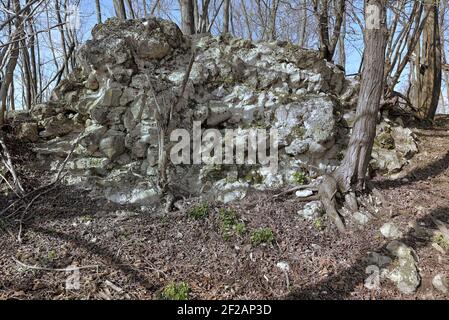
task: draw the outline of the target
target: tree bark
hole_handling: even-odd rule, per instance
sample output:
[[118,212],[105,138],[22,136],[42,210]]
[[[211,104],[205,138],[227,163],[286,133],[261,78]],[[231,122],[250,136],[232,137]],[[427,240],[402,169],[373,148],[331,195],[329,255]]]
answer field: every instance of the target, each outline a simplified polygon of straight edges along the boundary
[[194,13],[194,9],[193,0],[181,0],[181,19],[182,21],[181,26],[182,32],[186,35],[191,35],[195,34],[195,26]]
[[0,104],[1,102],[0,111],[0,126],[4,124],[6,109],[7,99],[10,86],[13,80],[14,74],[18,59],[20,50],[19,45],[20,39],[24,38],[24,26],[23,20],[20,15],[21,9],[20,0],[13,0],[14,11],[17,16],[15,23],[16,29],[11,37],[13,42],[11,45],[12,47],[10,53],[8,62],[6,68],[4,79],[1,83],[0,94]]
[[343,23],[346,7],[346,0],[338,0],[335,9],[336,18],[332,36],[330,35],[329,26],[329,0],[313,0],[313,8],[314,12],[319,24],[320,50],[320,57],[328,61],[333,61],[334,56],[336,47],[340,37],[341,28]]
[[125,20],[127,19],[125,3],[124,4],[124,0],[113,0],[114,7],[116,16],[120,19]]
[[366,47],[364,53],[364,66],[362,71],[361,86],[356,113],[356,120],[349,143],[349,147],[340,167],[337,169],[335,177],[341,190],[345,192],[364,189],[368,164],[370,160],[372,148],[375,136],[377,117],[384,86],[385,53],[387,36],[386,21],[386,5],[385,0],[365,0],[366,7],[373,6],[379,10],[380,28],[365,28]]
[[230,1],[232,0],[224,0],[224,4],[223,23],[223,33],[229,33],[230,14]]
[[[365,37],[364,66],[362,72],[361,85],[356,113],[356,121],[351,135],[347,152],[341,164],[332,175],[325,175],[319,189],[319,195],[327,214],[337,227],[340,232],[345,232],[344,224],[336,209],[337,202],[335,197],[338,191],[344,193],[348,206],[355,211],[358,203],[355,198],[355,191],[360,191],[365,188],[367,168],[370,158],[376,131],[377,116],[384,87],[385,56],[387,37],[386,12],[386,0],[365,0],[366,11],[365,16],[366,24]],[[368,21],[376,18],[379,23],[376,27],[368,25]]]
[[411,86],[410,99],[412,103],[418,110],[418,115],[423,119],[433,120],[438,106],[441,91],[442,75],[442,52],[439,23],[439,0],[434,0],[431,4],[426,4],[427,17],[422,36],[422,41],[415,51],[416,57],[413,63],[413,77]]
[[96,6],[97,23],[102,23],[102,16],[101,9],[100,0],[95,0]]

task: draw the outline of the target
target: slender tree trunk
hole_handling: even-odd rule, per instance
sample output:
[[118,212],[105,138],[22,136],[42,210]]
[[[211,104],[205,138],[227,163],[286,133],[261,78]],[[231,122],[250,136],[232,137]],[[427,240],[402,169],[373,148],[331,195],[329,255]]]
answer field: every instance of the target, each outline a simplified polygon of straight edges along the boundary
[[246,6],[245,1],[242,1],[241,3],[241,7],[244,15],[246,27],[247,29],[248,37],[252,42],[253,38],[251,25],[250,20],[250,19]]
[[102,16],[100,0],[95,0],[96,6],[97,23],[102,23]]
[[320,57],[328,61],[333,61],[333,59],[335,52],[340,36],[341,29],[344,19],[346,7],[346,0],[338,0],[338,3],[336,3],[335,11],[336,17],[333,32],[331,37],[329,27],[329,0],[313,0],[313,7],[315,15],[317,18],[319,26],[320,48]]
[[143,0],[143,4],[144,16],[145,18],[148,17],[148,11],[147,4],[147,0]]
[[125,20],[127,19],[125,3],[124,4],[124,0],[113,0],[114,7],[116,16],[120,19]]
[[279,7],[279,0],[273,0],[272,6],[270,12],[270,28],[269,33],[270,31],[270,41],[272,41],[276,40],[277,37],[276,32],[276,27],[277,15]]
[[224,0],[224,4],[223,23],[223,33],[229,33],[230,14],[230,6],[231,0]]
[[132,2],[131,0],[127,0],[127,3],[129,10],[132,19],[136,19],[136,14],[133,7]]
[[[11,38],[13,42],[10,46],[12,46],[10,53],[8,62],[6,66],[5,72],[4,79],[1,84],[0,93],[0,101],[1,105],[0,112],[0,126],[4,124],[6,110],[6,106],[9,88],[13,80],[15,70],[19,56],[19,40],[24,37],[23,20],[20,16],[15,19],[15,23],[16,29],[13,34]],[[20,0],[13,0],[14,11],[17,16],[21,12]]]
[[433,120],[438,106],[441,91],[442,73],[442,53],[439,23],[439,1],[435,0],[431,3],[426,5],[425,9],[428,13],[422,37],[421,48],[417,47],[416,51],[416,58],[414,64],[415,74],[414,82],[412,83],[411,100],[414,105],[418,108],[419,116],[424,119]]
[[9,108],[11,111],[15,111],[15,95],[14,82],[12,82],[10,86],[10,99],[9,97],[10,104]]
[[67,49],[67,43],[63,25],[63,21],[61,13],[60,3],[59,1],[61,0],[55,0],[55,5],[56,15],[58,23],[58,28],[60,35],[61,42],[61,46],[63,51],[64,60],[65,62],[66,60],[67,64],[65,67],[66,74],[68,74],[68,68]]
[[184,34],[187,35],[191,35],[195,33],[194,9],[193,0],[181,0],[181,17],[182,23],[181,28]]
[[299,44],[301,47],[305,47],[307,39],[306,40],[307,32],[308,19],[307,14],[307,0],[303,0],[302,3],[301,17],[302,19],[300,26],[299,37]]
[[356,120],[349,143],[348,149],[341,166],[337,169],[336,176],[340,189],[346,192],[352,190],[360,190],[364,188],[368,164],[370,160],[371,153],[376,130],[376,125],[380,102],[384,87],[384,80],[385,54],[387,36],[386,21],[386,5],[385,0],[366,0],[366,6],[375,6],[380,14],[379,18],[381,22],[379,29],[368,27],[365,30],[366,47],[364,53],[364,65],[362,73],[361,85],[356,114]]
[[346,30],[346,14],[343,18],[342,26],[338,43],[339,47],[338,51],[339,53],[339,63],[344,69],[346,66],[346,52],[345,48]]

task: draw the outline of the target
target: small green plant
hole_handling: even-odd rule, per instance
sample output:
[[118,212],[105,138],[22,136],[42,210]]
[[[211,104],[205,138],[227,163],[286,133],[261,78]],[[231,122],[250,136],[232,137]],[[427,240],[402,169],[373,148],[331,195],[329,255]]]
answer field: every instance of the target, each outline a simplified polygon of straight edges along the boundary
[[81,223],[87,223],[91,222],[93,218],[91,217],[93,216],[87,215],[83,215],[85,216],[81,216],[80,219]]
[[200,204],[193,208],[188,211],[188,216],[193,219],[198,220],[202,219],[208,216],[210,209],[208,204],[204,202]]
[[305,184],[307,179],[306,174],[302,171],[298,171],[292,174],[294,183],[299,185],[303,185]]
[[237,215],[235,211],[231,209],[220,209],[219,213],[220,227],[219,225],[220,232],[223,236],[226,241],[230,240],[230,239],[234,233],[238,235],[243,235],[246,230],[245,224],[243,222],[239,222]]
[[161,294],[162,299],[167,300],[188,300],[189,296],[190,289],[188,284],[184,282],[180,282],[178,283],[171,283],[164,288]]
[[47,254],[47,259],[48,261],[52,261],[56,260],[57,256],[57,254],[55,250],[50,250]]
[[255,246],[259,245],[263,243],[265,244],[269,244],[275,242],[275,237],[273,231],[269,228],[260,228],[260,229],[252,231],[250,239],[251,239],[251,243]]
[[235,230],[238,235],[243,235],[246,231],[246,227],[244,223],[242,222],[240,222],[236,224],[234,228]]
[[324,230],[325,226],[324,228],[324,222],[322,218],[321,217],[316,219],[315,219],[313,223],[315,229],[319,231],[320,231]]
[[449,250],[449,243],[446,239],[442,234],[439,234],[434,236],[433,241],[441,247],[446,250]]

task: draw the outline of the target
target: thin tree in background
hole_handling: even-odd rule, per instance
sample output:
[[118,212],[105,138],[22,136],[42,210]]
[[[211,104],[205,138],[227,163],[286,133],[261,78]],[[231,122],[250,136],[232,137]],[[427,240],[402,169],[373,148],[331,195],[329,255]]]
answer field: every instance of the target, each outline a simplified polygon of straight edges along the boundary
[[442,53],[439,22],[439,0],[434,0],[425,5],[426,15],[427,17],[422,35],[422,40],[417,46],[415,52],[415,58],[412,62],[411,87],[410,98],[411,102],[418,110],[418,114],[421,118],[426,119],[433,120],[439,103],[441,90],[442,76]]
[[100,0],[95,0],[96,8],[97,21],[99,24],[102,23],[102,16],[101,9]]
[[313,10],[319,25],[320,51],[320,57],[328,61],[332,61],[334,56],[338,41],[339,41],[342,24],[343,24],[346,6],[346,0],[338,0],[335,9],[335,22],[333,30],[332,35],[330,35],[329,24],[329,0],[313,0]]
[[127,19],[125,3],[124,4],[124,0],[113,0],[114,7],[116,16],[120,19],[125,20]]
[[181,28],[184,34],[187,35],[191,35],[195,33],[195,28],[194,9],[193,0],[182,0],[180,1],[181,7]]
[[223,9],[223,33],[229,33],[230,15],[230,10],[231,0],[224,0]]
[[23,20],[20,14],[21,10],[20,0],[13,0],[13,6],[14,12],[16,16],[15,21],[15,30],[11,36],[11,42],[5,50],[10,49],[9,58],[5,68],[5,73],[3,81],[1,82],[0,95],[1,102],[0,117],[0,125],[3,125],[5,120],[5,115],[7,108],[7,99],[10,86],[13,80],[15,70],[19,56],[20,52],[19,44],[21,39],[24,37],[24,25]]

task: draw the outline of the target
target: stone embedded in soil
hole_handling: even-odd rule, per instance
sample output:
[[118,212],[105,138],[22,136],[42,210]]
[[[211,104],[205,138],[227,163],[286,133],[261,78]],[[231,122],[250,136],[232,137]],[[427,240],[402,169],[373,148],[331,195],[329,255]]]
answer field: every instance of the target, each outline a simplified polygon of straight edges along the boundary
[[301,198],[305,198],[310,196],[313,195],[313,191],[309,190],[300,190],[295,193],[297,197]]
[[369,216],[366,214],[360,211],[356,211],[352,216],[352,219],[358,223],[358,224],[362,225],[366,225],[370,220]]
[[397,226],[392,223],[385,223],[380,229],[380,231],[383,236],[388,239],[398,239],[403,237],[403,233],[399,230]]
[[380,254],[376,252],[371,252],[365,259],[366,263],[371,265],[375,265],[381,268],[381,267],[388,266],[392,261],[392,259],[390,257]]
[[447,279],[442,273],[438,274],[432,279],[432,284],[440,293],[444,293],[444,294],[448,293],[448,284]]
[[318,217],[322,214],[323,210],[322,202],[318,201],[314,201],[306,204],[305,204],[304,208],[298,211],[298,215],[308,220],[311,220]]
[[396,284],[396,286],[401,293],[409,295],[415,293],[421,282],[421,279],[418,268],[417,263],[413,249],[401,242],[394,240],[387,245],[387,250],[389,250],[392,255],[396,257],[392,264],[393,268],[387,276],[390,280]]

